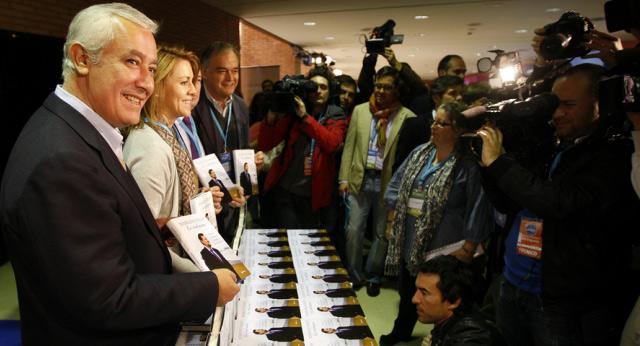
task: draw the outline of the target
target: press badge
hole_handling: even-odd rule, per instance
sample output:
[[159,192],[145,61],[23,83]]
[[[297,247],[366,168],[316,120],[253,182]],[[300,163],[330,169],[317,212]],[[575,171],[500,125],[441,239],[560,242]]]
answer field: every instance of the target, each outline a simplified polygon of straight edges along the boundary
[[232,177],[230,158],[230,154],[228,153],[224,153],[220,155],[220,161],[224,169],[230,177],[231,175]]
[[424,203],[425,197],[426,192],[420,189],[414,189],[410,194],[407,207],[407,212],[411,215],[417,218],[421,215],[422,208]]
[[369,169],[374,169],[377,156],[377,150],[373,149],[369,149],[371,150],[368,150],[366,165],[366,168]]
[[312,174],[312,156],[310,155],[304,157],[304,176],[311,176]]
[[522,218],[521,221],[517,243],[517,254],[533,258],[540,259],[542,250],[542,240],[543,220],[532,218]]

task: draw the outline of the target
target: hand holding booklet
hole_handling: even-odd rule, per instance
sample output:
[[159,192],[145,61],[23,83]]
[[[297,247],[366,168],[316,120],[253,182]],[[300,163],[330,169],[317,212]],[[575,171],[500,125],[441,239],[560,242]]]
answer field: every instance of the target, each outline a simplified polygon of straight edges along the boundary
[[223,268],[227,268],[236,274],[238,280],[242,280],[250,274],[246,267],[240,260],[220,235],[212,223],[206,218],[204,214],[198,213],[172,219],[166,224],[185,250],[197,267],[204,271]]

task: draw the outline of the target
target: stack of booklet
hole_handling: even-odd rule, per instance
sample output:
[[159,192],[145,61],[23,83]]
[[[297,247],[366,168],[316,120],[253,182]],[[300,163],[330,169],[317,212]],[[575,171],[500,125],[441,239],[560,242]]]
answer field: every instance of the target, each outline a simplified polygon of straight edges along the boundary
[[220,333],[220,345],[315,345],[319,346],[358,345],[377,345],[352,286],[348,275],[335,248],[324,230],[245,230],[242,238],[238,256],[251,273],[244,281],[235,300],[226,306],[225,318]]

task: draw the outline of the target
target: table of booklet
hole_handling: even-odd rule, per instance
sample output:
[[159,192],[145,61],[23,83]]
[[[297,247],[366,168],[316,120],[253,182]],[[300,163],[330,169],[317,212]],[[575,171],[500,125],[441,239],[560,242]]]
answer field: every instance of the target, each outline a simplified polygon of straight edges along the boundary
[[238,256],[251,273],[240,285],[240,293],[222,309],[218,309],[216,318],[207,327],[185,326],[178,341],[178,345],[229,345],[234,346],[267,345],[318,346],[377,345],[352,286],[348,275],[334,245],[325,230],[248,229],[244,231],[239,242]]

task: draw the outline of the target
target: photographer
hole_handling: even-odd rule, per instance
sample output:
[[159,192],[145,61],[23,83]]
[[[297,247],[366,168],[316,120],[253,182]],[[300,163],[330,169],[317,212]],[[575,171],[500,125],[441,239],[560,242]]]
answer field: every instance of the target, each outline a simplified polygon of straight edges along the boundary
[[[411,68],[407,63],[402,63],[398,61],[393,50],[387,46],[384,51],[384,55],[390,66],[399,71],[399,79],[401,82],[399,88],[399,100],[402,105],[408,107],[415,98],[421,95],[427,94],[428,89],[424,82]],[[363,100],[369,100],[374,91],[374,81],[375,69],[378,54],[373,53],[365,56],[362,69],[358,78],[358,86],[360,90],[360,95]]]
[[529,159],[517,162],[508,154],[502,154],[502,131],[486,127],[478,131],[482,139],[483,187],[496,208],[507,215],[503,236],[504,244],[504,275],[497,304],[497,324],[508,344],[531,345],[595,345],[612,345],[619,342],[621,328],[631,303],[626,294],[624,282],[629,269],[631,248],[629,239],[634,230],[632,216],[640,207],[628,178],[632,148],[628,140],[609,137],[606,119],[600,117],[597,103],[598,83],[607,71],[596,65],[584,64],[572,68],[556,80],[552,90],[561,102],[550,120],[556,131],[556,138],[540,145]]
[[265,193],[273,191],[276,208],[276,221],[279,228],[318,228],[318,210],[329,205],[331,201],[332,188],[335,183],[335,162],[333,153],[343,142],[347,127],[344,113],[340,107],[328,104],[330,89],[331,76],[326,66],[322,65],[315,68],[309,72],[309,79],[317,84],[317,91],[309,93],[307,98],[308,106],[299,96],[295,96],[295,114],[284,114],[278,121],[276,112],[270,111],[263,121],[258,140],[258,148],[267,152],[284,140],[284,150],[273,162],[265,183]]

